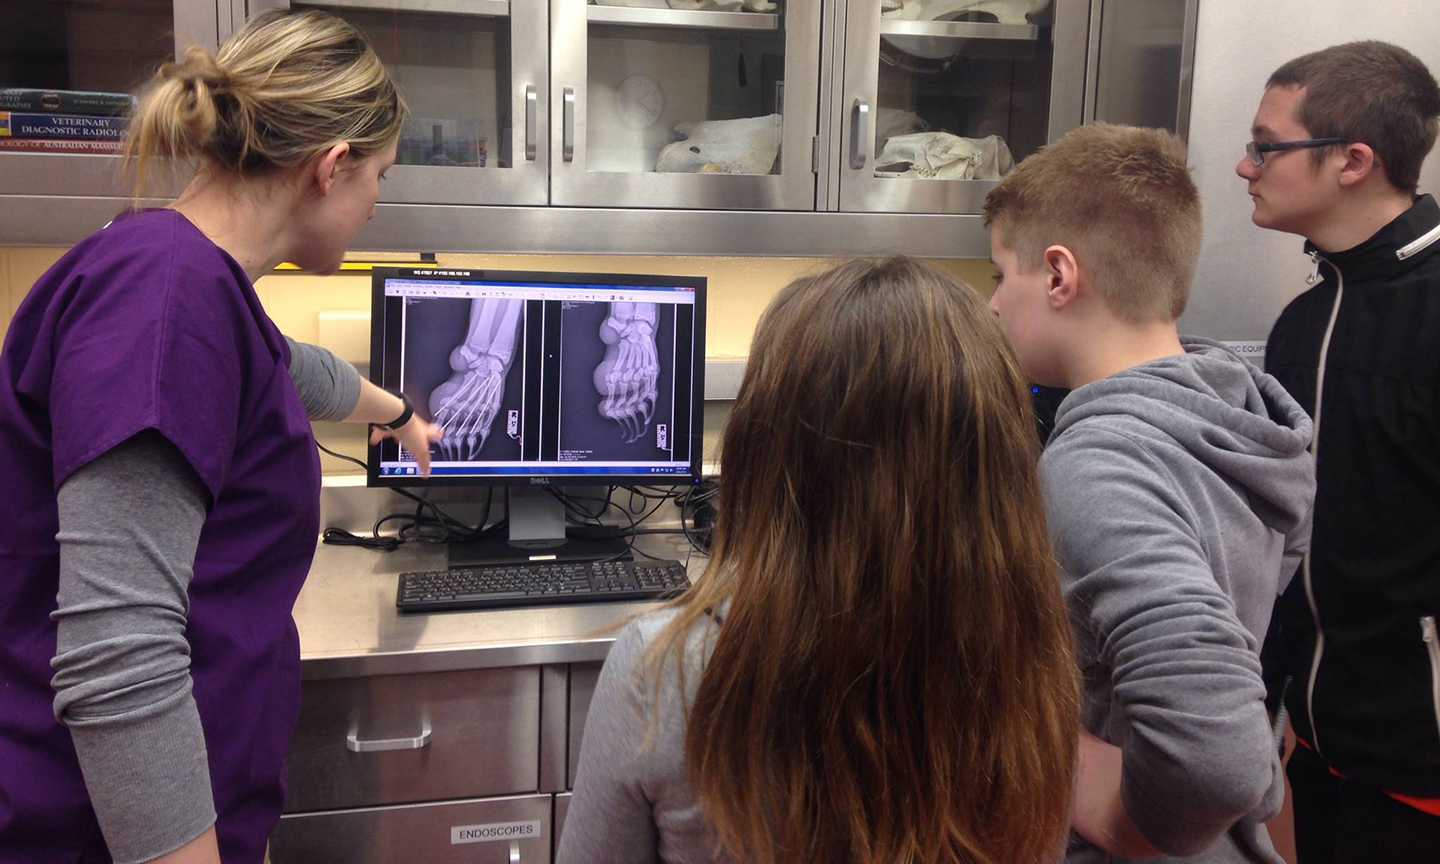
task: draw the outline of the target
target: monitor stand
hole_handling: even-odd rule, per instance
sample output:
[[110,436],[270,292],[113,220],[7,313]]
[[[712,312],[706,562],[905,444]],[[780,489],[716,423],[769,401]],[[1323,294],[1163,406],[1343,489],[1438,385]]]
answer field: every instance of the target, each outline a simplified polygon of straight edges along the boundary
[[505,492],[509,527],[508,535],[449,544],[449,567],[453,569],[507,564],[554,561],[565,562],[587,562],[601,560],[628,560],[633,557],[619,527],[566,526],[564,505],[546,489],[531,487],[512,487]]

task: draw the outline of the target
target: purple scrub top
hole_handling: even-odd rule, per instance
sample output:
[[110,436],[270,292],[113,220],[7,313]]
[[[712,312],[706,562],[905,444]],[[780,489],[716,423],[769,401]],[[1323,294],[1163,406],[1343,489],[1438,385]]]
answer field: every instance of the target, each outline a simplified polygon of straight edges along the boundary
[[43,275],[17,309],[0,354],[0,733],[0,862],[110,862],[67,730],[52,715],[51,660],[55,653],[58,562],[56,491],[74,471],[140,431],[156,429],[178,448],[209,490],[211,503],[196,552],[187,627],[193,687],[207,748],[221,854],[224,862],[259,862],[284,800],[284,758],[299,710],[299,649],[291,609],[312,561],[319,524],[319,464],[306,412],[288,375],[289,351],[241,267],[180,214],[170,210],[148,210],[125,216],[79,243]]

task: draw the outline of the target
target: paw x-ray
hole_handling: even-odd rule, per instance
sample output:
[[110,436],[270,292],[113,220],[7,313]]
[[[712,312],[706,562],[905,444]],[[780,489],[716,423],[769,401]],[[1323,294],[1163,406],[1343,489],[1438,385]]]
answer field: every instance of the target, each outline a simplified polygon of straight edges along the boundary
[[[561,359],[562,381],[560,431],[561,458],[591,458],[641,461],[667,458],[673,406],[674,305],[636,302],[566,302],[561,309],[562,348]],[[575,410],[577,405],[586,405],[588,410]]]
[[524,301],[512,299],[478,298],[469,299],[431,298],[407,305],[404,354],[405,388],[423,414],[446,430],[443,438],[432,445],[432,458],[442,461],[518,460],[520,456],[519,430],[509,418],[518,416],[521,398],[521,365],[517,360],[523,335]]
[[[605,275],[590,281],[585,274],[506,273],[504,278],[483,278],[466,271],[414,271],[386,277],[374,320],[378,384],[404,390],[419,415],[443,427],[443,437],[430,445],[431,460],[438,478],[503,478],[508,482],[552,482],[552,478],[585,478],[671,476],[695,472],[702,319],[703,286],[671,285],[654,277]],[[414,457],[390,438],[377,444],[381,475],[415,475]]]

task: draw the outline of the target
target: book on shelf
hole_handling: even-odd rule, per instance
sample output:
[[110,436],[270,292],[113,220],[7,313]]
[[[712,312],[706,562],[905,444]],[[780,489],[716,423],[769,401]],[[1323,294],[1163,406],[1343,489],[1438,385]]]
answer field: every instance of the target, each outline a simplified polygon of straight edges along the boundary
[[95,91],[53,90],[11,87],[0,89],[0,110],[11,111],[113,116],[123,114],[131,110],[136,102],[135,97],[128,93]]
[[56,139],[0,137],[0,152],[33,152],[85,154],[109,154],[118,155],[123,152],[123,142],[118,140],[86,139]]
[[118,140],[123,136],[126,120],[120,117],[19,112],[0,111],[0,137],[70,139],[85,139]]

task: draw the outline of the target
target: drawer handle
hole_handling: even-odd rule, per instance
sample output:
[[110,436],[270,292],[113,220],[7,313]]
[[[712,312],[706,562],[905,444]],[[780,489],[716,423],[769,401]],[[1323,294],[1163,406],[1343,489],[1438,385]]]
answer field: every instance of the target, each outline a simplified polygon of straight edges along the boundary
[[520,864],[521,860],[519,842],[511,840],[509,851],[509,864]]
[[422,730],[419,736],[411,738],[404,738],[361,740],[358,736],[358,730],[354,725],[349,732],[346,743],[348,749],[353,752],[364,753],[403,750],[418,750],[426,747],[430,744],[432,732],[429,720],[422,722]]

